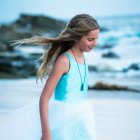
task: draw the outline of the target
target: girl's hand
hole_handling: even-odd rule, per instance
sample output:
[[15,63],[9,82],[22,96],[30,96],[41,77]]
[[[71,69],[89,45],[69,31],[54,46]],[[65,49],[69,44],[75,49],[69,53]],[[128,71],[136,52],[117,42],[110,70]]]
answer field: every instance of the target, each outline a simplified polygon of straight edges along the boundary
[[42,134],[41,140],[52,140],[51,136],[43,135]]

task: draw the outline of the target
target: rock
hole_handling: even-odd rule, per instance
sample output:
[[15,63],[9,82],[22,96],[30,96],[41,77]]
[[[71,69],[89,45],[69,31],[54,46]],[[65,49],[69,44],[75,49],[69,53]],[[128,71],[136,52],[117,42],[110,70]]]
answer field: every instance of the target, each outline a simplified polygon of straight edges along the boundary
[[139,70],[140,70],[140,64],[136,63],[131,64],[128,68],[128,69]]
[[41,15],[39,16],[33,15],[35,16],[31,15],[21,14],[19,19],[13,23],[12,22],[12,26],[17,32],[21,33],[25,32],[27,33],[31,33],[35,35],[38,34],[44,33],[48,33],[55,34],[55,35],[61,32],[61,30],[65,27],[63,26],[67,24],[63,21],[57,20],[53,18]]
[[0,61],[0,67],[1,65],[0,70],[0,72],[9,73],[9,74],[18,75],[20,77],[24,77],[35,76],[37,71],[37,69],[36,64],[35,64],[31,62],[24,62],[24,63],[19,61],[9,62],[11,61],[4,62]]
[[103,56],[101,57],[106,58],[117,58],[118,60],[119,56],[113,52],[108,52],[101,55]]
[[0,53],[0,72],[9,73],[9,74],[18,75],[18,77],[24,77],[35,76],[38,68],[39,66],[39,62],[34,61],[30,56],[29,54],[25,54],[21,52],[16,52],[12,53],[6,52],[8,53]]
[[58,35],[65,26],[67,24],[63,21],[59,20],[49,17],[41,15],[39,16],[35,16],[23,14],[21,14],[19,18],[19,19],[14,22],[9,24],[10,25],[1,25],[0,32],[0,74],[3,78],[2,74],[3,74],[7,77],[8,74],[10,77],[15,76],[20,77],[24,77],[35,76],[38,68],[39,66],[39,61],[34,61],[38,58],[36,57],[40,58],[41,54],[27,54],[20,52],[22,51],[17,51],[17,49],[13,46],[9,45],[11,44],[10,40],[11,41],[18,39],[27,38],[32,36],[35,35],[41,34],[46,35],[49,37]]
[[125,68],[121,71],[126,72],[128,72],[130,70],[138,70],[136,71],[140,70],[140,64],[138,63],[134,63],[132,64],[126,68]]
[[[10,45],[11,41],[18,39],[28,38],[34,35],[43,34],[49,36],[49,37],[58,35],[65,26],[67,24],[63,21],[59,20],[49,17],[41,15],[39,16],[34,16],[23,14],[21,14],[20,18],[14,22],[8,25],[1,25],[0,32],[0,43],[2,42],[1,46],[0,47],[6,45],[8,50],[9,51],[13,51],[14,48],[11,46]],[[3,51],[6,51],[4,50],[0,49]]]
[[0,41],[0,52],[4,52],[7,51],[8,47],[7,46],[4,42]]
[[88,89],[91,90],[123,90],[136,92],[140,92],[140,91],[136,89],[132,89],[124,86],[120,86],[111,84],[107,84],[102,82],[99,82],[97,83],[93,86],[89,86]]
[[89,71],[98,71],[97,67],[92,65],[89,65],[88,67]]

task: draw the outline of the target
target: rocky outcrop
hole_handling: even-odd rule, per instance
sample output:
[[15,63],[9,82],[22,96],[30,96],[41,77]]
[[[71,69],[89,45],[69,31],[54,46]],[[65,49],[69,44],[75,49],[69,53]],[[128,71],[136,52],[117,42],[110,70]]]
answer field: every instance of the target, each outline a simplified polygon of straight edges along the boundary
[[126,68],[125,68],[121,71],[126,72],[130,71],[128,70],[132,70],[139,71],[140,69],[140,63],[132,63],[131,65]]
[[66,23],[63,21],[57,20],[50,17],[40,16],[33,16],[29,15],[21,14],[20,18],[14,22],[8,25],[2,25],[0,31],[0,42],[2,42],[7,43],[5,42],[10,41],[16,39],[21,39],[27,37],[31,37],[33,35],[42,34],[46,34],[52,36],[54,36],[60,33],[60,32],[64,27]]
[[112,84],[109,84],[101,82],[97,82],[94,86],[89,86],[88,89],[91,90],[123,90],[127,91],[140,92],[140,90],[134,89],[129,88],[125,86],[121,86]]
[[20,52],[14,51],[16,52],[12,52],[0,53],[0,71],[1,75],[3,72],[7,78],[10,73],[10,78],[12,74],[15,78],[20,77],[27,77],[36,75],[37,70],[39,66],[39,61],[38,63],[33,60],[32,58],[33,57],[28,54],[22,53],[24,52]]
[[30,37],[34,35],[41,34],[46,35],[49,37],[54,37],[59,34],[66,24],[64,21],[58,20],[50,17],[42,16],[44,15],[37,16],[21,14],[20,18],[14,22],[8,25],[1,25],[0,32],[0,77],[8,77],[25,77],[32,76],[36,75],[36,72],[39,65],[39,62],[34,61],[34,55],[38,56],[39,59],[40,54],[28,54],[24,53],[21,51],[17,51],[14,46],[12,46],[10,45],[11,41],[18,39],[26,38]]
[[118,59],[120,57],[118,55],[113,52],[108,52],[101,55],[103,56],[101,57],[106,58],[113,58]]

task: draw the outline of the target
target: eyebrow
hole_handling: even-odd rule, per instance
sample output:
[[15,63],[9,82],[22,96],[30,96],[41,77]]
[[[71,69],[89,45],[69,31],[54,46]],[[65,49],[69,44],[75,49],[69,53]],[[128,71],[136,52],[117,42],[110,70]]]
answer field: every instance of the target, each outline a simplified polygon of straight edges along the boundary
[[98,37],[93,37],[95,38],[91,37],[93,38],[87,38],[90,39],[98,39]]

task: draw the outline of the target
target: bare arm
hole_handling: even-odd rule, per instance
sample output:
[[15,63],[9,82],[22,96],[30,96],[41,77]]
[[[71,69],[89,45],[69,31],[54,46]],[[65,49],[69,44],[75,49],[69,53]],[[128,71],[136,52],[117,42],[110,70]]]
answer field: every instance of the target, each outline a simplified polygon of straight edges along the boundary
[[69,63],[67,57],[63,55],[64,56],[60,56],[55,63],[51,73],[44,87],[40,97],[40,101],[39,103],[40,109],[40,113],[42,129],[42,140],[51,140],[51,135],[49,125],[48,110],[49,100],[52,95],[57,84],[63,74],[67,72],[69,68],[68,68]]

